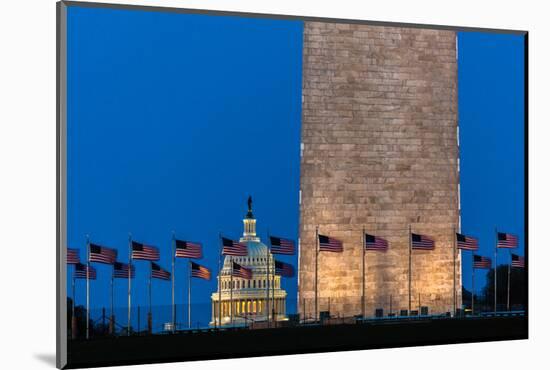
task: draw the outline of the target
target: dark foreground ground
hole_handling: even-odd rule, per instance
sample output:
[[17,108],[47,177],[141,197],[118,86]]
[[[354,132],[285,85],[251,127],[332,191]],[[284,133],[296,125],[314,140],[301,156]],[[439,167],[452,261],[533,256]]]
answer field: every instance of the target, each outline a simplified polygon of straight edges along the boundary
[[520,339],[527,339],[527,319],[523,317],[494,317],[488,318],[438,319],[393,320],[358,324],[318,325],[253,330],[241,329],[147,336],[121,337],[68,341],[68,368],[199,360],[208,359],[336,351],[439,344]]

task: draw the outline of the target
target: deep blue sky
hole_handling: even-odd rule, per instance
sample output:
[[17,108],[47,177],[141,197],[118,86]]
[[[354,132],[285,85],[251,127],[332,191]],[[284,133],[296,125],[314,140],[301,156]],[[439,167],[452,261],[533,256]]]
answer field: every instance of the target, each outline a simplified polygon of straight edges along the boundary
[[[242,233],[242,220],[246,212],[248,194],[252,195],[260,236],[265,239],[267,228],[274,234],[297,239],[299,215],[299,155],[301,104],[301,60],[302,22],[289,21],[69,7],[68,20],[68,245],[82,250],[80,258],[85,259],[85,235],[89,233],[92,241],[118,249],[122,261],[128,261],[128,232],[132,233],[135,240],[157,245],[162,252],[160,264],[169,270],[172,229],[179,238],[204,242],[205,256],[201,263],[211,268],[216,277],[219,249],[218,232],[237,239]],[[92,282],[91,307],[109,306],[108,294],[110,267],[98,265],[99,280]],[[195,312],[195,320],[210,320],[210,294],[217,284],[194,279],[193,302],[205,302],[206,315]],[[137,277],[133,285],[133,303],[144,305],[147,301],[146,283],[149,270],[148,262],[137,262]],[[171,303],[170,283],[156,280],[153,284],[153,302],[167,305]],[[177,301],[182,302],[187,290],[186,263],[178,260]],[[117,280],[116,304],[126,306],[126,280]],[[78,281],[77,304],[85,304],[85,281]],[[285,282],[290,299],[296,298],[296,278]],[[296,258],[280,258],[296,265]]]
[[[260,236],[265,239],[267,228],[273,233],[298,239],[299,153],[301,104],[302,22],[291,21],[68,7],[68,242],[70,247],[81,249],[81,259],[85,259],[85,235],[89,234],[93,242],[118,249],[121,262],[128,260],[128,232],[137,240],[158,246],[162,252],[161,266],[170,269],[171,231],[175,231],[179,238],[204,242],[205,256],[201,263],[211,268],[215,277],[218,261],[218,231],[234,238],[241,236],[247,196],[252,195]],[[480,237],[482,254],[492,256],[495,229],[517,233],[523,250],[523,41],[520,36],[473,33],[459,33],[459,93],[462,223],[462,232]],[[201,303],[194,312],[194,321],[205,323],[210,317],[209,298],[217,284],[194,279],[193,301]],[[96,264],[100,279],[91,283],[91,307],[109,307],[110,267]],[[137,277],[133,283],[133,304],[143,306],[141,325],[145,325],[148,262],[137,262]],[[164,305],[162,317],[155,324],[169,320],[170,282],[153,281],[153,303]],[[115,291],[118,321],[126,320],[126,280],[117,280]],[[177,303],[182,304],[187,291],[185,261],[177,262]],[[296,296],[296,279],[286,279],[284,285],[289,295],[289,310],[293,312]],[[77,283],[77,304],[85,304],[85,280]],[[470,256],[464,260],[464,284],[470,287]],[[297,257],[280,258],[296,265]],[[483,284],[483,273],[479,271],[478,286]],[[506,255],[502,253],[499,261],[504,264]]]
[[[460,32],[458,36],[459,65],[458,69],[460,145],[460,169],[462,232],[480,238],[480,254],[494,259],[494,250],[496,239],[495,230],[517,234],[519,238],[519,248],[513,253],[524,254],[524,68],[524,36],[486,33]],[[470,290],[471,284],[471,252],[464,252],[463,284]],[[477,270],[476,275],[476,291],[485,285],[485,270]],[[509,260],[509,251],[501,250],[498,254],[498,264],[507,264]]]

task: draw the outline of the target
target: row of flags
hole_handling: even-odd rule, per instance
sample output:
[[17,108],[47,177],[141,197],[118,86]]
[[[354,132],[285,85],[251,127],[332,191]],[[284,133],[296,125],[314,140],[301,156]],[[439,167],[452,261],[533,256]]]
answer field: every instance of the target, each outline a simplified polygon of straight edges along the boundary
[[[326,235],[318,234],[319,252],[328,252],[339,253],[343,252],[343,242],[335,238]],[[364,233],[364,246],[365,250],[378,251],[386,252],[390,245],[386,239],[373,235]],[[410,237],[412,250],[435,250],[435,241],[429,236],[419,234],[411,233]],[[476,238],[459,233],[456,233],[456,245],[457,249],[472,251],[477,251],[479,248],[479,242]],[[518,237],[512,234],[499,232],[497,234],[497,248],[516,248],[518,245]],[[474,255],[474,268],[490,268],[492,262],[490,258]],[[525,267],[525,261],[524,257],[512,253],[512,267]]]
[[[248,256],[248,250],[247,244],[242,242],[233,240],[220,235],[221,245],[221,255],[230,256],[230,273],[231,277],[237,277],[248,280],[252,279],[253,274],[253,270],[234,261],[232,256]],[[268,236],[268,243],[271,254],[288,255],[294,255],[296,250],[295,245],[293,240],[274,236]],[[285,277],[290,277],[294,276],[294,267],[290,264],[273,259],[274,267],[271,271],[273,282],[275,279],[275,274]],[[270,259],[268,254],[266,260],[267,274],[269,274]],[[233,285],[231,282],[230,287],[230,300],[233,301]],[[221,308],[218,312],[218,321],[221,325],[222,319]],[[218,286],[219,304],[221,304],[221,286]],[[230,308],[230,322],[233,323],[233,310]],[[269,302],[269,289],[266,289],[266,301]],[[271,288],[274,302],[274,284]],[[269,303],[268,303],[267,312],[269,312]],[[274,310],[271,315],[275,315]],[[269,321],[269,313],[267,316]]]
[[[96,280],[97,276],[97,270],[92,266],[78,262],[74,263],[72,259],[68,264],[73,264],[75,268],[74,278],[79,279],[86,279],[87,277],[91,280]],[[113,277],[122,279],[135,278],[135,266],[116,261],[112,263],[108,263],[113,265]],[[151,277],[154,278],[164,280],[170,280],[171,276],[170,272],[163,269],[157,264],[151,261]],[[210,271],[205,267],[195,263],[192,263],[192,276],[203,278],[209,280],[210,276]],[[194,276],[194,270],[204,272],[199,276]],[[97,262],[97,260],[90,259],[90,262]],[[89,270],[89,275],[86,274]]]
[[[492,265],[492,260],[487,257],[474,254],[479,248],[479,243],[477,239],[473,237],[459,233],[455,233],[455,249],[472,251],[472,275],[473,277],[475,269],[490,269]],[[435,249],[435,243],[434,239],[426,235],[413,233],[409,227],[409,259],[408,280],[409,298],[409,310],[411,310],[412,304],[412,259],[412,250],[431,251]],[[319,234],[317,227],[316,232],[317,250],[315,264],[315,312],[317,312],[318,302],[318,264],[317,259],[320,252],[342,253],[344,249],[344,245],[342,241],[327,235]],[[362,311],[364,316],[365,310],[365,252],[369,251],[386,252],[389,248],[389,244],[387,240],[381,237],[366,233],[363,229],[363,260]],[[497,232],[496,237],[497,241],[495,247],[495,262],[498,248],[512,249],[518,247],[518,239],[515,235],[501,232]],[[525,268],[525,261],[524,257],[511,253],[511,260],[508,266],[508,273],[510,276],[510,268],[514,267],[519,268]],[[453,310],[456,310],[456,280],[453,278]],[[456,272],[456,258],[453,256],[453,263],[454,275]],[[472,291],[474,291],[474,279],[472,278]],[[496,267],[495,269],[495,293],[496,291]],[[495,296],[495,313],[496,311],[496,294]],[[508,291],[508,308],[509,306],[509,293]],[[472,307],[474,306],[473,301],[473,294],[472,297]]]
[[[272,254],[289,255],[295,255],[295,244],[293,240],[274,236],[269,236],[270,250]],[[246,256],[248,252],[246,243],[239,242],[225,237],[221,237],[222,243],[222,255],[235,256]],[[275,273],[285,277],[290,277],[294,276],[294,267],[290,264],[281,261],[275,260]],[[237,263],[233,262],[231,274],[234,276],[246,279],[252,279],[252,271],[248,268]]]
[[[295,244],[293,240],[273,236],[269,236],[269,243],[271,247],[270,250],[272,254],[291,255],[295,255]],[[246,256],[248,252],[246,243],[239,242],[225,237],[221,237],[223,246],[222,253],[223,255],[238,256]]]
[[[319,251],[324,252],[332,252],[339,253],[343,252],[343,242],[335,238],[326,235],[318,234],[319,247]],[[364,247],[366,250],[381,251],[386,252],[390,245],[386,239],[370,234],[364,234]],[[427,236],[413,233],[411,233],[411,248],[415,250],[432,250],[435,248],[435,244],[434,240]]]
[[[476,269],[490,269],[492,265],[492,259],[478,255],[473,255],[473,267]],[[511,267],[518,268],[525,268],[525,261],[524,257],[516,254],[511,254]]]
[[[130,264],[117,261],[117,250],[112,248],[105,247],[94,243],[89,243],[89,251],[88,262],[100,263],[113,265],[113,278],[133,278],[135,275],[135,266]],[[170,280],[172,274],[153,261],[158,261],[160,258],[160,253],[157,247],[134,241],[131,241],[131,260],[145,260],[151,262],[152,277],[164,280]],[[86,278],[86,271],[89,270],[90,274],[89,278],[93,280],[97,277],[96,271],[93,267],[81,263],[78,249],[67,248],[67,264],[71,264],[75,265],[75,278]],[[202,258],[202,247],[200,243],[191,242],[175,239],[175,257],[182,258]],[[191,266],[191,272],[192,276],[206,279],[210,279],[210,270],[206,267],[193,262]]]
[[[130,264],[117,261],[117,250],[89,242],[89,251],[88,262],[93,262],[113,265],[113,277],[124,279],[135,277],[135,266]],[[131,245],[131,260],[145,260],[151,262],[151,277],[156,279],[171,280],[171,273],[153,261],[160,260],[160,252],[157,247],[132,240]],[[74,278],[79,279],[85,279],[96,280],[98,271],[92,266],[81,263],[78,249],[67,248],[67,264],[75,265]],[[197,259],[202,258],[202,247],[200,243],[175,239],[175,258],[190,258]],[[273,236],[269,236],[272,254],[293,255],[295,252],[295,244],[293,240]],[[248,252],[246,244],[222,236],[222,254],[232,256],[246,256]],[[211,276],[211,269],[191,261],[190,272],[192,277],[209,280]],[[275,259],[275,273],[287,277],[294,277],[294,267],[287,263]],[[232,275],[246,279],[252,279],[252,270],[233,261]]]
[[[95,262],[113,265],[114,278],[133,278],[135,274],[135,267],[126,263],[116,261],[117,257],[117,250],[90,243],[89,248],[89,262]],[[171,274],[153,261],[160,260],[159,248],[132,240],[131,247],[131,258],[135,260],[146,260],[151,261],[152,277],[164,280],[170,280]],[[202,247],[200,243],[175,239],[175,257],[182,258],[202,258]],[[270,236],[271,253],[276,254],[291,255],[295,253],[295,245],[293,240]],[[222,236],[222,254],[232,256],[246,256],[248,252],[246,244]],[[319,252],[328,252],[339,253],[343,252],[343,242],[330,236],[318,234]],[[390,245],[386,239],[370,234],[364,234],[364,249],[366,250],[386,252]],[[87,265],[80,262],[78,249],[68,248],[67,253],[67,263],[76,265],[75,272],[75,278],[86,278]],[[435,243],[433,239],[424,235],[411,233],[411,250],[435,250]],[[462,234],[456,232],[456,248],[462,250],[475,251],[479,250],[479,243],[476,238]],[[497,232],[497,248],[516,248],[518,244],[518,237],[512,234]],[[193,262],[191,266],[191,275],[198,278],[211,279],[211,271],[206,267]],[[284,262],[275,260],[276,273],[282,276],[294,276],[294,267]],[[247,279],[251,279],[251,270],[233,261],[232,275]],[[479,269],[490,268],[492,262],[490,258],[474,254],[474,267]],[[525,267],[525,260],[523,256],[512,254],[512,267],[521,268]],[[88,266],[90,279],[96,279],[97,273],[93,266]]]
[[[113,295],[113,279],[128,279],[128,327],[130,327],[131,305],[131,279],[135,277],[135,268],[133,264],[134,260],[150,261],[149,301],[150,305],[149,315],[151,315],[151,279],[158,279],[172,282],[172,321],[175,329],[175,306],[174,293],[175,289],[173,276],[175,272],[175,258],[188,258],[189,265],[188,272],[189,280],[188,309],[188,325],[191,326],[191,278],[195,278],[207,280],[211,280],[211,272],[209,268],[189,259],[202,259],[202,243],[182,240],[172,237],[172,273],[161,267],[157,262],[160,258],[160,250],[155,246],[135,241],[130,238],[129,245],[129,263],[117,261],[118,250],[87,241],[87,263],[81,263],[78,249],[67,248],[67,264],[75,266],[73,274],[74,279],[86,279],[86,293],[87,315],[89,315],[89,280],[97,280],[97,271],[90,263],[108,264],[113,266],[111,285],[111,298]],[[220,236],[221,246],[220,255],[235,256],[248,256],[247,244]],[[295,253],[295,245],[293,240],[272,236],[268,236],[272,254],[282,254],[291,255]],[[250,280],[253,276],[252,269],[231,260],[231,275]],[[295,274],[293,266],[281,261],[274,260],[275,267],[272,272],[287,277],[291,277]],[[89,338],[89,324],[86,328],[86,338]],[[113,299],[111,301],[111,311],[113,312]],[[74,295],[74,280],[73,282],[73,297]]]
[[[135,266],[120,262],[114,262],[113,267],[113,277],[125,279],[135,277]],[[75,272],[74,277],[78,279],[87,279],[86,271],[89,270],[89,279],[94,281],[97,277],[97,270],[93,267],[78,262],[76,263],[70,263],[75,265]],[[191,262],[191,277],[200,278],[207,280],[211,280],[211,273],[209,269],[195,262]],[[275,273],[280,276],[291,277],[295,275],[294,267],[290,264],[280,261],[275,260]],[[233,276],[248,279],[252,279],[252,270],[233,261]],[[157,264],[152,261],[152,273],[151,277],[164,280],[170,280],[171,273],[163,269]]]

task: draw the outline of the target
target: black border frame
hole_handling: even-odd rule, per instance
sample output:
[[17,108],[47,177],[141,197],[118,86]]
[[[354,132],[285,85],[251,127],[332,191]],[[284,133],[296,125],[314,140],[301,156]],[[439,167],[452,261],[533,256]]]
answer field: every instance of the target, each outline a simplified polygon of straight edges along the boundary
[[[522,339],[528,339],[529,287],[529,225],[528,218],[529,206],[528,199],[529,149],[528,144],[529,78],[529,32],[525,30],[499,29],[376,21],[308,16],[257,13],[154,6],[72,1],[61,1],[56,3],[56,131],[56,232],[57,238],[56,261],[56,364],[58,368],[123,365],[233,358],[290,354],[296,354],[414,346]],[[446,338],[409,342],[405,340],[387,344],[365,344],[363,338],[353,333],[353,326],[343,325],[337,331],[341,334],[351,334],[353,339],[358,341],[327,348],[327,340],[317,334],[312,338],[315,342],[308,347],[300,348],[283,348],[268,350],[256,345],[254,340],[248,342],[248,351],[236,353],[227,350],[223,352],[213,351],[209,354],[189,355],[175,358],[140,360],[133,359],[97,361],[74,364],[68,363],[68,340],[66,332],[67,323],[66,306],[66,208],[66,114],[66,11],[68,6],[158,12],[167,12],[185,14],[199,14],[217,16],[230,16],[287,20],[294,20],[397,27],[448,30],[455,31],[478,32],[522,35],[524,39],[524,212],[526,273],[525,277],[526,305],[526,319],[519,326],[524,329],[526,335],[487,336],[483,338],[454,339]],[[293,337],[297,330],[303,329],[292,328],[290,332],[284,330],[278,334],[279,340]],[[236,331],[232,335],[243,336]]]

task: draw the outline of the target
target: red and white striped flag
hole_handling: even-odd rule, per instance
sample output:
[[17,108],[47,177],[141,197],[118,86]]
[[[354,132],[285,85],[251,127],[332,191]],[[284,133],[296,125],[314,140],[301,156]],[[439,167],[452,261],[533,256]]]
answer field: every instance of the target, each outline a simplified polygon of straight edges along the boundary
[[411,239],[412,243],[411,246],[413,250],[432,250],[435,248],[435,244],[434,240],[427,236],[413,233],[411,235]]
[[[135,266],[120,262],[115,262],[114,264],[113,277],[116,278],[120,278],[124,279],[133,278],[135,277]],[[130,269],[128,268],[131,267]]]
[[117,255],[117,251],[114,249],[100,246],[96,244],[90,243],[89,248],[89,262],[95,262],[99,263],[112,264],[116,261]]
[[191,258],[198,259],[202,258],[202,245],[199,243],[180,240],[176,239],[175,242],[176,249],[175,253],[175,257],[182,258]]
[[239,277],[245,279],[251,279],[252,277],[252,270],[241,265],[235,262],[233,262],[233,264],[231,274],[236,277]]
[[191,276],[197,278],[205,279],[206,280],[210,280],[211,276],[211,273],[209,269],[204,266],[198,264],[193,262],[191,262]]
[[132,242],[132,250],[131,257],[132,259],[141,260],[155,261],[159,260],[160,256],[159,250],[156,247],[133,241]]
[[492,264],[492,262],[490,258],[485,257],[477,255],[474,255],[474,259],[473,266],[476,269],[490,269]]
[[518,245],[518,240],[517,236],[511,234],[498,232],[497,235],[497,248],[516,248]]
[[222,252],[223,255],[238,256],[247,256],[248,252],[247,245],[243,243],[237,242],[233,240],[223,237],[222,238],[222,243],[223,247]]
[[286,277],[293,277],[295,272],[294,271],[294,267],[290,264],[281,261],[275,260],[275,274]]
[[364,235],[365,239],[365,250],[377,251],[386,252],[389,246],[388,242],[384,239],[373,235],[367,234]]
[[89,273],[89,279],[91,280],[95,280],[97,276],[97,274],[95,268],[81,263],[77,263],[79,264],[75,264],[74,278],[79,279],[86,279],[87,277],[87,270]]
[[456,233],[456,247],[459,249],[464,250],[477,251],[479,247],[478,240],[475,238],[471,237],[458,233]]
[[270,236],[269,239],[271,246],[271,253],[276,254],[287,255],[291,255],[295,254],[295,245],[293,240],[272,236]]
[[165,280],[170,280],[171,276],[170,272],[167,271],[163,269],[157,264],[153,262],[151,262],[151,277],[153,278]]
[[318,236],[319,242],[319,251],[322,252],[330,252],[339,253],[343,252],[343,244],[340,240],[327,236],[319,234]]
[[80,263],[79,252],[79,250],[77,249],[67,248],[67,264],[76,264]]
[[525,258],[516,254],[512,254],[512,257],[511,266],[517,268],[524,268],[525,266]]

